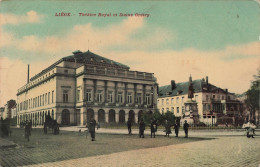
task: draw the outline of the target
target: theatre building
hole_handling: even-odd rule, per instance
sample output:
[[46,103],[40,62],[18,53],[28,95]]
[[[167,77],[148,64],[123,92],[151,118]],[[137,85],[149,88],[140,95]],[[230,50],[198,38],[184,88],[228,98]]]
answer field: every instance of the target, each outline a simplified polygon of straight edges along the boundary
[[59,123],[63,125],[84,125],[92,118],[101,123],[125,123],[129,118],[137,124],[143,112],[152,112],[156,109],[157,95],[157,86],[156,79],[152,73],[133,71],[127,66],[109,59],[100,56],[88,51],[86,52],[76,51],[70,56],[64,57],[39,73],[30,79],[28,78],[28,83],[19,89],[17,95],[17,108],[18,114],[17,121],[18,125],[25,120],[32,120],[33,125],[43,125],[46,115],[49,115]]

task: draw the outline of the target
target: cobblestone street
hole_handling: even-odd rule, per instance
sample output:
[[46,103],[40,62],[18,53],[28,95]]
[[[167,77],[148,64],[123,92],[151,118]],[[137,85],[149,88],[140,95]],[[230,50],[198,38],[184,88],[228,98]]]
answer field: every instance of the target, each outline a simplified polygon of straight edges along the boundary
[[[125,135],[115,135],[97,134],[97,142],[90,142],[89,140],[85,140],[85,136],[78,136],[78,134],[74,132],[63,132],[66,137],[65,141],[57,147],[50,145],[44,149],[41,147],[37,148],[34,144],[30,145],[25,143],[24,148],[21,149],[21,143],[18,147],[1,150],[0,154],[2,158],[0,162],[4,166],[17,166],[21,165],[42,166],[178,166],[189,166],[193,167],[200,166],[223,166],[245,167],[249,166],[256,167],[260,165],[260,137],[258,136],[248,139],[239,131],[232,132],[233,135],[227,135],[226,132],[215,132],[214,140],[212,137],[212,133],[205,131],[197,131],[202,136],[193,137],[197,133],[194,131],[189,139],[171,137],[169,139],[162,136],[152,139],[148,136],[144,139],[140,139],[135,135],[123,137]],[[52,143],[57,136],[48,136],[37,142],[44,142],[44,140]],[[70,141],[75,145],[65,146]],[[210,138],[213,140],[200,140],[203,138]],[[78,139],[78,144],[72,141],[76,139],[74,138]],[[33,151],[38,154],[31,157]],[[15,156],[18,151],[20,156]],[[111,144],[114,150],[111,151]],[[114,134],[118,130],[113,130]],[[88,148],[96,152],[91,152]],[[21,152],[20,149],[22,150],[27,152]],[[81,144],[85,141],[84,145]]]

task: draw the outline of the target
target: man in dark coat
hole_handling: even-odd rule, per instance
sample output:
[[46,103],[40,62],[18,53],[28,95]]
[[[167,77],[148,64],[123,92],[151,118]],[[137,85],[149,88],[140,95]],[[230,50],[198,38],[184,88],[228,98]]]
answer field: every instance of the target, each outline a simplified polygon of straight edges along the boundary
[[90,140],[95,141],[95,134],[96,120],[95,122],[94,118],[90,118],[92,119],[90,120],[88,128],[89,128],[89,132],[91,133],[91,137],[92,139]]
[[153,135],[154,139],[155,137],[155,133],[157,130],[157,125],[156,120],[151,120],[151,139]]
[[132,134],[131,127],[132,126],[131,119],[129,117],[127,123],[128,130],[128,134]]
[[183,128],[185,132],[185,138],[188,138],[188,131],[189,125],[185,119],[185,122],[183,126]]
[[30,127],[29,123],[27,122],[25,126],[25,137],[29,143],[29,136],[31,135],[30,132],[31,134],[30,130],[31,130]]
[[174,126],[175,130],[176,137],[178,137],[179,129],[179,123],[176,122]]
[[171,122],[167,120],[165,122],[165,130],[166,134],[165,137],[169,137],[169,134],[173,133],[171,131]]
[[140,137],[144,138],[144,136],[145,124],[143,120],[141,120],[139,124],[139,137],[142,138]]

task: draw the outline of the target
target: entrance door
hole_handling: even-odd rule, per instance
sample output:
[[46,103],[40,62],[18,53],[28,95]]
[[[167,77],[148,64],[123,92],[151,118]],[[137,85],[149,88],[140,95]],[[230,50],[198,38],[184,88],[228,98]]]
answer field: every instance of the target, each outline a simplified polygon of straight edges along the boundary
[[62,111],[62,125],[69,125],[70,123],[70,114],[69,110],[65,109]]

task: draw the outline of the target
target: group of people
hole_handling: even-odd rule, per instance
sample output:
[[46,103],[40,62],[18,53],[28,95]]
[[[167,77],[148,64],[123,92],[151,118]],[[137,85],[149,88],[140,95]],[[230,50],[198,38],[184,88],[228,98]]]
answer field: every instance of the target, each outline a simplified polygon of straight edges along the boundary
[[[153,119],[150,124],[151,134],[151,138],[155,138],[155,134],[157,131],[157,121]],[[139,123],[139,136],[140,138],[144,138],[145,122],[141,119]],[[172,133],[171,130],[172,125],[171,122],[166,120],[165,125],[165,131],[166,135],[164,136],[170,137],[168,136]],[[188,131],[189,125],[185,119],[184,125],[183,123],[183,128],[185,132],[185,138],[188,138]],[[131,130],[132,124],[131,119],[128,119],[127,124],[128,130],[128,134],[132,135],[132,128]],[[176,122],[174,125],[175,133],[176,137],[178,137],[180,124]]]

